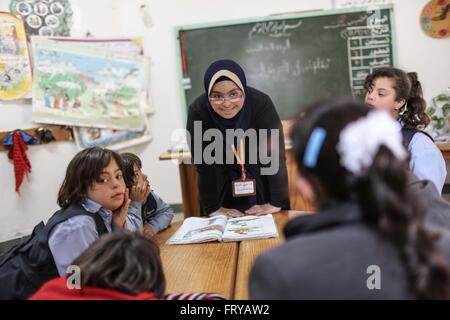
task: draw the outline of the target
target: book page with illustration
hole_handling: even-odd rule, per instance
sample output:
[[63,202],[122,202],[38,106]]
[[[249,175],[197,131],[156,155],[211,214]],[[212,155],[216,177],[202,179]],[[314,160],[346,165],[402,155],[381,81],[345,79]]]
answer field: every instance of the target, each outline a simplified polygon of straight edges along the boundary
[[219,215],[208,218],[204,218],[192,217],[185,219],[182,225],[166,243],[169,244],[178,244],[199,243],[213,241],[237,241],[275,237],[279,236],[273,216],[269,214],[264,216],[247,216],[227,219],[225,215]]
[[227,217],[223,215],[218,215],[208,218],[202,218],[192,217],[185,219],[182,225],[178,231],[167,241],[167,244],[178,244],[197,243],[213,241],[221,241],[223,232],[225,228],[227,221]]
[[274,219],[272,215],[268,214],[263,216],[244,216],[244,217],[228,219],[226,227],[222,237],[222,241],[234,241],[256,239],[273,237],[277,237],[278,233]]

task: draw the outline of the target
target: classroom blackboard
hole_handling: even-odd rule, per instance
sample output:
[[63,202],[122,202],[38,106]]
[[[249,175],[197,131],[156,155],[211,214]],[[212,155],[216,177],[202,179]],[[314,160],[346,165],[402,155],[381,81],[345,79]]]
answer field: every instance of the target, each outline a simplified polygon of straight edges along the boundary
[[248,85],[258,89],[270,95],[282,119],[287,119],[309,104],[320,98],[349,96],[360,97],[363,93],[362,85],[367,74],[377,67],[394,65],[393,9],[391,5],[375,8],[344,9],[331,11],[319,11],[267,17],[243,21],[224,22],[213,25],[202,25],[186,26],[177,28],[178,44],[180,51],[180,73],[182,78],[183,98],[187,107],[204,91],[203,82],[203,75],[210,63],[218,59],[233,59],[241,65],[246,73]]

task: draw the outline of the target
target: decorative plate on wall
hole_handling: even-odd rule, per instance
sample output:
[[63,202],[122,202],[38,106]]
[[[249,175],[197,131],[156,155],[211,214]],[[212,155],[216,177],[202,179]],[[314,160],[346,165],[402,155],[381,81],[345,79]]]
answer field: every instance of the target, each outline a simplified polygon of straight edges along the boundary
[[34,35],[49,36],[70,36],[71,19],[73,14],[69,0],[10,0],[10,12],[21,16],[25,22],[26,31],[28,36]]
[[428,35],[434,38],[445,38],[450,36],[450,0],[433,0],[427,3],[422,11],[420,18],[420,23],[423,31]]

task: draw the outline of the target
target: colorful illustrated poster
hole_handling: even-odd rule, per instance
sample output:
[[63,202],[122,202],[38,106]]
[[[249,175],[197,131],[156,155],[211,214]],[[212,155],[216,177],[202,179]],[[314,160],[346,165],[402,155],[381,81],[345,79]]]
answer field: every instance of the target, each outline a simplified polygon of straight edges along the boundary
[[133,130],[142,130],[144,126],[144,114],[142,108],[146,94],[145,89],[145,61],[142,56],[130,55],[129,59],[124,56],[117,58],[108,51],[89,48],[82,48],[70,42],[61,42],[39,37],[32,37],[33,47],[34,74],[33,89],[33,111],[32,120],[36,122],[75,126]]
[[[94,49],[106,50],[112,52],[115,56],[120,57],[124,55],[128,57],[133,54],[136,55],[143,55],[143,47],[142,38],[137,37],[135,38],[96,38],[92,39],[88,38],[77,38],[57,37],[53,37],[50,39],[63,42],[69,42],[81,47],[93,48]],[[144,70],[146,94],[145,101],[143,108],[144,112],[148,114],[153,113],[150,90],[150,67],[151,61],[149,57],[144,57],[145,61],[144,60],[145,65]]]
[[10,0],[10,11],[15,14],[21,16],[25,22],[25,26],[28,36],[34,35],[49,36],[70,36],[70,28],[72,16],[73,14],[69,0]]
[[79,149],[82,149],[97,146],[114,150],[118,150],[139,144],[151,141],[152,137],[148,124],[146,121],[144,130],[140,131],[115,130],[113,129],[87,128],[76,127],[73,129],[75,140]]
[[0,99],[5,100],[11,100],[25,97],[30,92],[32,85],[32,76],[28,49],[23,21],[18,17],[9,13],[0,12]]

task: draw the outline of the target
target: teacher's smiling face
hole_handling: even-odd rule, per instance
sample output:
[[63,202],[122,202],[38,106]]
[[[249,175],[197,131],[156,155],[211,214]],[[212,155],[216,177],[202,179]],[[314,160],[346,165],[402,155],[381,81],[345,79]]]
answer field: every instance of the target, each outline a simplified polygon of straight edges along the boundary
[[244,104],[245,97],[242,91],[233,81],[229,80],[220,81],[215,83],[211,90],[209,97],[209,101],[214,111],[221,117],[226,119],[230,119],[236,116],[242,108]]

